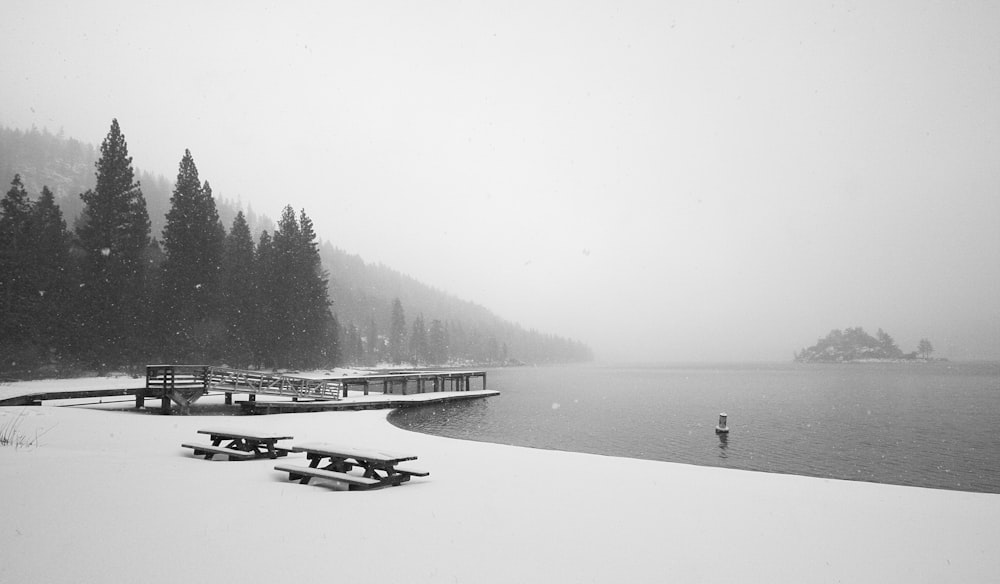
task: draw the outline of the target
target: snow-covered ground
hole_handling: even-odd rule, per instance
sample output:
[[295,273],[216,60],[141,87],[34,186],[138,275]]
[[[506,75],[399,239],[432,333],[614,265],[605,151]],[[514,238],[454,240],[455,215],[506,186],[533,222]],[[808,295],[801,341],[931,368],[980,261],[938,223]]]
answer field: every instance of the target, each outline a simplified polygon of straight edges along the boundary
[[[385,422],[386,411],[335,412],[247,417],[163,416],[93,409],[42,406],[0,408],[0,428],[23,444],[0,447],[0,582],[20,583],[370,581],[493,583],[618,582],[990,582],[1000,578],[999,554],[1000,496],[768,474],[469,442],[406,432]],[[204,438],[198,428],[222,426],[292,434],[297,442],[330,442],[416,454],[413,466],[432,472],[399,487],[367,492],[338,492],[318,482],[303,487],[273,469],[275,461],[204,461],[179,444]],[[306,464],[299,454],[277,461]]]

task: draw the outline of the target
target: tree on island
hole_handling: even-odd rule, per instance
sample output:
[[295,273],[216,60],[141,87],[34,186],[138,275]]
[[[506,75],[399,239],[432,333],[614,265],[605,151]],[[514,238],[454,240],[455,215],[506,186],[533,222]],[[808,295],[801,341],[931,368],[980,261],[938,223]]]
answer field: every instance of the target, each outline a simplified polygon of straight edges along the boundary
[[918,343],[917,352],[920,356],[926,359],[929,359],[931,354],[935,351],[930,341],[923,337]]
[[894,340],[891,336],[880,328],[879,328],[876,334],[876,336],[881,354],[886,358],[897,359],[903,357],[903,352],[899,349]]

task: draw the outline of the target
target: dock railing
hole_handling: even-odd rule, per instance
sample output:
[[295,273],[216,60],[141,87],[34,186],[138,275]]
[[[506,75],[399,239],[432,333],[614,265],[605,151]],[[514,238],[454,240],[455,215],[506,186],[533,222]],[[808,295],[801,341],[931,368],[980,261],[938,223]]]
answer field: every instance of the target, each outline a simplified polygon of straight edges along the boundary
[[263,394],[307,399],[340,400],[341,384],[333,379],[313,379],[288,375],[245,370],[240,370],[221,367],[209,367],[207,375],[209,390],[231,393]]

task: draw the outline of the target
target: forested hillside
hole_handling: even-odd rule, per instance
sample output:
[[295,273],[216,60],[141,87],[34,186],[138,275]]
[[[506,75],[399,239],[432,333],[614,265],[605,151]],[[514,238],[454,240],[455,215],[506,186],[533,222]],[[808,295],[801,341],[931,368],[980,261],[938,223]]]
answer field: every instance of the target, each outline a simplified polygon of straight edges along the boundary
[[[390,336],[393,299],[399,299],[409,323],[421,317],[429,335],[436,321],[442,328],[443,340],[449,361],[494,364],[507,362],[556,363],[585,361],[593,359],[590,349],[581,343],[527,329],[498,317],[481,305],[459,299],[381,264],[367,264],[359,256],[346,253],[327,242],[320,247],[320,255],[329,274],[331,295],[335,311],[344,331],[342,344],[345,357],[353,362],[368,363],[378,360],[358,348],[357,337]],[[420,336],[410,323],[407,331],[410,339]],[[415,345],[409,353],[419,354],[419,347]],[[422,362],[435,361],[430,357]]]
[[[4,302],[0,322],[0,373],[24,375],[83,367],[99,369],[138,367],[147,359],[177,359],[270,367],[373,365],[386,362],[425,365],[571,362],[591,359],[590,349],[578,342],[529,330],[500,319],[482,307],[430,287],[385,266],[372,264],[316,239],[310,217],[286,207],[278,225],[233,202],[214,198],[207,180],[201,183],[189,152],[183,155],[176,181],[134,169],[116,122],[101,149],[49,131],[0,129],[0,180],[9,185],[2,211],[0,297]],[[311,269],[323,289],[307,299],[291,299],[287,287],[267,288],[291,265],[275,258],[300,257],[304,274]],[[219,273],[219,279],[185,281],[194,267],[198,273]],[[295,316],[295,304],[312,305],[312,316]],[[312,326],[318,329],[300,339],[295,331]],[[304,318],[302,326],[283,329],[297,318]],[[134,233],[121,241],[111,242],[124,231]],[[291,346],[305,342],[296,352]]]

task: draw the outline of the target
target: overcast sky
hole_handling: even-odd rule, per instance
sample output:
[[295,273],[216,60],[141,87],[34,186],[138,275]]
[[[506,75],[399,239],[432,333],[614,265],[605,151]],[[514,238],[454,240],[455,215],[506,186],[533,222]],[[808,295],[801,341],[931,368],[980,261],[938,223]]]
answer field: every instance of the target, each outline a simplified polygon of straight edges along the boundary
[[285,204],[307,210],[322,238],[371,262],[381,262],[531,328],[583,340],[604,360],[689,361],[784,360],[836,327],[884,328],[907,351],[928,337],[942,357],[1000,359],[1000,2],[492,2],[51,2],[3,0],[0,11],[0,124],[23,128],[38,126],[99,145],[117,116],[137,167],[173,178],[186,147],[218,196],[238,198],[276,219]]

